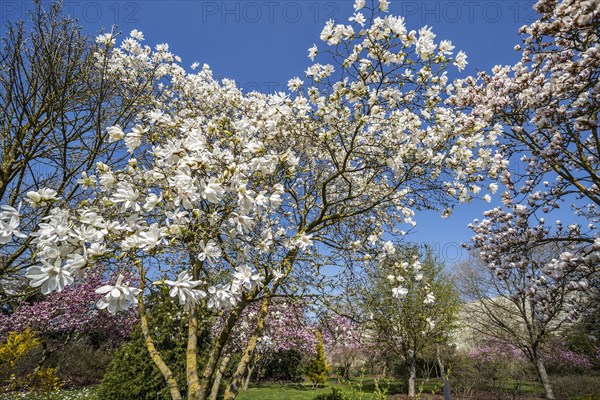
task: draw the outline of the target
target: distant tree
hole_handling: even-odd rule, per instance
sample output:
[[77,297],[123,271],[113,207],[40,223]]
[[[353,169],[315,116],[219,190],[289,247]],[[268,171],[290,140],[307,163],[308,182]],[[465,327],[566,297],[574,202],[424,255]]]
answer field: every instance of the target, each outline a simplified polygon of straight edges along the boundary
[[[545,367],[543,352],[545,343],[555,334],[564,330],[566,323],[572,320],[571,307],[573,295],[568,288],[569,278],[552,280],[552,295],[544,297],[545,311],[542,315],[535,306],[537,293],[532,289],[531,282],[541,279],[548,260],[561,251],[548,245],[541,251],[529,254],[528,262],[519,268],[504,269],[502,274],[497,273],[495,269],[490,268],[474,253],[471,261],[465,261],[459,265],[457,276],[459,287],[465,299],[463,311],[465,324],[475,332],[503,343],[518,348],[535,368],[545,390],[546,398],[554,398],[552,387]],[[540,291],[544,292],[545,287],[540,287]]]
[[373,340],[390,355],[403,357],[408,367],[408,395],[413,398],[416,394],[415,385],[417,369],[416,365],[418,357],[423,355],[426,350],[432,350],[438,345],[448,343],[451,333],[456,329],[460,301],[459,294],[452,279],[443,272],[444,264],[437,260],[429,249],[421,252],[415,247],[390,247],[388,251],[388,256],[378,267],[367,270],[365,287],[361,295],[362,307],[370,313],[368,325],[373,331]]

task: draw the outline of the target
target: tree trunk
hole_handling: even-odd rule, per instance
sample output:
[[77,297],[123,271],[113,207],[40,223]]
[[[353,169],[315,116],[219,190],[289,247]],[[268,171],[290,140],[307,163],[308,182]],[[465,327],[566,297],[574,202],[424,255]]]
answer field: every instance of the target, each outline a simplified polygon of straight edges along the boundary
[[[142,298],[143,289],[138,296],[138,306],[140,313],[140,321],[145,344],[151,358],[163,376],[165,380],[170,393],[172,400],[182,400],[182,396],[178,387],[177,382],[172,372],[162,358],[155,346],[152,338],[150,334],[147,318],[143,304],[143,296]],[[143,276],[141,280],[143,283]]]
[[543,385],[545,393],[545,398],[548,399],[553,400],[555,399],[554,395],[549,378],[547,373],[543,362],[540,356],[536,355],[535,363],[538,375]]
[[220,366],[216,372],[210,395],[208,400],[217,400],[219,390],[223,375],[224,372],[228,364],[232,354],[227,354],[222,358]]
[[249,383],[251,379],[252,374],[254,370],[256,363],[251,363],[253,364],[249,366],[248,371],[248,372],[244,381],[243,388],[244,391],[247,391],[249,386]]
[[247,304],[246,299],[242,299],[239,304],[229,315],[223,328],[215,340],[203,372],[198,397],[199,400],[204,400],[208,398],[209,394],[209,388],[212,387],[213,379],[213,375],[215,375],[219,361],[221,357],[223,349],[229,338],[230,333],[237,322],[239,317]]
[[408,388],[408,396],[413,399],[416,395],[415,385],[416,379],[416,361],[414,355],[409,355],[408,359],[409,363],[409,367]]
[[137,297],[138,299],[138,307],[140,318],[141,327],[145,344],[151,358],[163,376],[165,380],[170,393],[172,400],[182,400],[182,396],[178,387],[177,382],[172,372],[162,358],[155,346],[151,336],[144,304],[143,294],[145,278],[145,272],[140,264],[137,265],[140,273],[140,291]]
[[223,400],[232,400],[236,398],[241,384],[249,364],[251,363],[258,341],[258,339],[264,327],[265,319],[270,301],[270,296],[265,295],[262,302],[255,329],[249,340],[247,345],[229,384],[226,389]]
[[199,399],[200,391],[200,384],[198,375],[197,360],[197,354],[198,350],[197,346],[198,332],[198,309],[195,305],[190,311],[188,334],[188,340],[186,352],[186,376],[188,391],[188,400],[195,400]]

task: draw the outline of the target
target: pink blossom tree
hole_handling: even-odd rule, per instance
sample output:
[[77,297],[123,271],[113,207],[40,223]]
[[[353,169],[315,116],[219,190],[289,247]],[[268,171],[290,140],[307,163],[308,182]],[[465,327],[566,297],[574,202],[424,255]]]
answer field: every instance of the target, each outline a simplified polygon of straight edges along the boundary
[[[504,173],[501,181],[507,188],[502,195],[503,205],[487,212],[484,219],[473,223],[474,236],[473,242],[485,264],[494,271],[498,279],[515,284],[514,295],[523,297],[535,318],[544,326],[559,315],[569,318],[576,318],[583,304],[583,293],[597,297],[597,291],[591,289],[590,281],[600,270],[600,237],[597,227],[600,217],[600,143],[598,119],[600,92],[600,60],[599,54],[600,4],[596,1],[562,0],[539,0],[535,7],[540,19],[522,28],[523,43],[515,49],[521,52],[521,60],[513,66],[496,66],[491,73],[480,73],[477,79],[469,78],[460,84],[452,104],[469,108],[496,128],[499,123],[504,127],[502,146],[506,157],[518,163],[518,167]],[[557,221],[553,227],[545,220],[566,203],[572,212],[567,223]],[[542,365],[537,367],[548,398],[555,398]],[[547,249],[555,252],[551,259],[539,258]]]

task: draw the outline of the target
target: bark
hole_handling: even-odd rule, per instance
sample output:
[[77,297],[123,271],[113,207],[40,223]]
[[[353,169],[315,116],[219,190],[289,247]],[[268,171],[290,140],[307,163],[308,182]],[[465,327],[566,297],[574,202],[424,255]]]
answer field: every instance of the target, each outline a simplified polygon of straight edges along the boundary
[[219,390],[223,375],[224,372],[228,364],[232,354],[227,354],[222,358],[220,366],[216,372],[210,395],[208,400],[217,400]]
[[408,396],[413,399],[416,395],[415,385],[416,379],[416,361],[414,355],[410,355],[408,359],[409,363],[409,367],[408,388]]
[[213,379],[217,369],[217,365],[221,358],[222,352],[229,338],[230,333],[237,322],[240,315],[247,305],[247,299],[242,299],[238,307],[235,308],[229,315],[223,328],[217,337],[212,348],[206,365],[203,372],[197,399],[206,400],[209,395],[209,388],[212,387]]
[[[142,331],[145,343],[151,358],[163,376],[165,380],[170,393],[172,400],[182,400],[182,396],[179,389],[175,378],[172,372],[162,358],[155,346],[152,338],[150,332],[143,302],[142,290],[138,296],[139,312]],[[143,283],[143,276],[141,280]]]
[[155,346],[151,336],[144,304],[143,293],[145,285],[145,272],[141,264],[138,260],[137,266],[140,274],[140,291],[137,297],[138,299],[138,308],[141,326],[145,344],[151,358],[163,376],[165,380],[170,393],[172,400],[182,400],[182,396],[175,378],[172,372],[168,366],[164,361]]
[[188,340],[186,354],[186,375],[188,391],[188,400],[195,400],[199,399],[200,389],[200,384],[198,375],[197,360],[197,355],[198,349],[197,345],[198,335],[198,307],[193,307],[190,313],[188,332]]
[[252,336],[250,338],[242,356],[232,377],[231,381],[227,387],[224,395],[223,400],[232,400],[236,398],[238,393],[247,369],[252,360],[258,341],[258,339],[264,327],[265,319],[270,301],[270,296],[265,296],[261,305],[255,329]]
[[548,375],[543,362],[540,356],[536,355],[535,363],[538,375],[543,385],[545,393],[545,398],[548,399],[553,400],[555,399],[554,395]]
[[248,371],[246,375],[246,377],[243,384],[243,390],[246,391],[248,390],[250,380],[255,367],[255,363],[253,363],[248,369]]

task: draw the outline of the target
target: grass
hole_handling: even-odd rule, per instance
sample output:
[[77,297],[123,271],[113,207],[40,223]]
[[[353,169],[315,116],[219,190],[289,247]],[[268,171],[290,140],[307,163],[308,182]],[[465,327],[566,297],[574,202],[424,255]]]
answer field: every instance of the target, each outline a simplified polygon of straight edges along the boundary
[[0,394],[0,400],[99,400],[95,394],[95,386],[72,390],[60,390],[60,391],[47,394],[21,393]]
[[[340,383],[336,380],[330,380],[325,388],[315,388],[311,385],[306,383],[300,384],[271,384],[257,385],[249,388],[248,391],[239,393],[238,400],[278,400],[282,399],[291,400],[310,400],[319,394],[331,392],[331,387],[338,387],[347,395],[351,398],[357,400],[368,400],[374,398],[378,390],[390,396],[403,392],[403,383],[396,380],[378,381],[372,378],[354,378],[348,383]],[[423,393],[429,393],[436,388],[436,382],[423,383]]]

